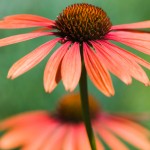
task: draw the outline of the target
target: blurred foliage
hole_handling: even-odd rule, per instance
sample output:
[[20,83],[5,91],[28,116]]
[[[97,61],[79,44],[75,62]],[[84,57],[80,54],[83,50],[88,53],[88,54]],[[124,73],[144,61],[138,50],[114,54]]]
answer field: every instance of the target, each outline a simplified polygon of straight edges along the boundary
[[[37,109],[41,109],[54,110],[58,100],[61,96],[67,93],[64,89],[62,83],[50,94],[46,94],[43,87],[43,72],[47,61],[51,54],[38,65],[33,69],[18,78],[14,80],[8,80],[6,77],[9,69],[13,63],[34,49],[41,44],[49,40],[49,37],[40,37],[40,38],[0,48],[0,119],[22,112]],[[118,0],[63,0],[63,2],[60,0],[51,1],[53,0],[24,0],[26,1],[16,0],[11,1],[7,0],[0,0],[0,18],[3,18],[5,16],[15,14],[34,14],[43,16],[51,19],[55,19],[64,8],[69,5],[74,3],[85,2],[90,3],[103,8],[107,13],[111,20],[113,24],[119,24],[136,22],[150,19],[150,10],[149,8],[150,4],[150,0],[128,0],[124,1]],[[93,84],[89,80],[89,92],[95,96],[99,100],[103,106],[104,110],[116,112],[150,112],[150,87],[146,87],[142,84],[137,81],[133,80],[132,85],[126,86],[118,79],[112,75],[114,85],[116,93],[114,97],[108,98],[103,95],[95,88]],[[25,32],[29,30],[0,30],[0,38],[7,37],[7,36]],[[150,61],[150,57],[143,54],[137,53],[138,54],[149,61]],[[146,71],[150,78],[150,71],[146,70]],[[78,88],[75,90],[78,91]]]

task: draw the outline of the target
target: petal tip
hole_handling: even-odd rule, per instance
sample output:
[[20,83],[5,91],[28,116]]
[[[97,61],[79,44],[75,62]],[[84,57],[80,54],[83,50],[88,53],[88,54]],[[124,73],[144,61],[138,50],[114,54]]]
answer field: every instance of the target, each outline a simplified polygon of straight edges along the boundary
[[7,79],[9,79],[13,80],[14,79],[13,76],[8,74],[7,77]]

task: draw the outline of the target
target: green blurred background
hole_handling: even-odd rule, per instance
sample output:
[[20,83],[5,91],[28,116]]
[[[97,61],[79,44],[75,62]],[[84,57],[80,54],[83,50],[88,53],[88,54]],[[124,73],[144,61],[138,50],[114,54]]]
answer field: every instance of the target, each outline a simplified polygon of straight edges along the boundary
[[[58,101],[61,96],[67,93],[64,89],[62,83],[50,94],[46,94],[43,87],[43,73],[46,63],[48,59],[51,54],[38,65],[33,69],[18,78],[14,80],[10,80],[6,79],[7,73],[12,64],[19,59],[34,49],[41,44],[49,40],[49,37],[40,37],[40,38],[0,48],[0,119],[2,119],[21,112],[40,109],[54,110],[56,105]],[[69,5],[75,3],[81,2],[85,2],[90,3],[103,8],[107,13],[111,20],[113,24],[119,24],[136,22],[150,19],[150,0],[125,0],[127,1],[119,0],[62,0],[23,0],[12,0],[14,1],[6,0],[0,0],[0,18],[8,15],[17,14],[34,14],[43,16],[47,17],[51,19],[55,19],[64,8]],[[110,112],[150,112],[150,87],[146,87],[142,84],[137,81],[133,80],[133,84],[128,86],[124,84],[118,79],[112,75],[114,85],[116,93],[114,97],[108,98],[106,97],[99,92],[89,80],[89,92],[95,96],[101,103],[104,109]],[[19,33],[23,33],[29,30],[0,30],[0,38]],[[150,62],[149,56],[134,51],[130,48],[125,47],[138,54]],[[144,124],[148,127],[150,127],[150,123],[146,122]],[[149,76],[150,78],[150,71],[145,70]],[[76,91],[79,91],[78,86]]]

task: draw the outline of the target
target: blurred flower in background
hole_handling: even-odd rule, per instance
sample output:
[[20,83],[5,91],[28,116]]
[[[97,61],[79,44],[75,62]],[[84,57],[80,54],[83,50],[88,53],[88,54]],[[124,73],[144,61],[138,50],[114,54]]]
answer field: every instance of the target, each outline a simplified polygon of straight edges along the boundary
[[57,85],[61,78],[66,90],[73,91],[77,85],[79,81],[81,73],[81,60],[84,59],[85,67],[90,78],[98,89],[107,96],[114,95],[114,91],[111,78],[108,71],[110,71],[126,84],[130,84],[132,81],[132,77],[149,86],[149,80],[145,72],[140,65],[150,69],[150,64],[141,58],[111,43],[110,40],[122,43],[148,55],[150,54],[150,36],[149,32],[141,31],[141,29],[150,28],[150,20],[146,21],[129,24],[113,25],[105,12],[100,8],[90,4],[83,3],[81,4],[74,4],[67,7],[63,11],[57,18],[56,20],[52,20],[39,16],[27,14],[23,14],[8,16],[0,21],[0,29],[12,29],[36,27],[43,27],[32,32],[8,37],[0,40],[0,46],[4,46],[28,40],[42,36],[57,36],[52,40],[51,40],[37,48],[14,64],[8,72],[8,78],[13,79],[26,72],[35,66],[44,59],[58,42],[63,43],[51,56],[46,66],[44,73],[44,85],[46,92],[51,92]]
[[[69,94],[62,97],[55,112],[51,113],[47,111],[36,111],[23,113],[7,119],[0,122],[0,130],[5,131],[0,140],[0,148],[10,150],[14,148],[19,147],[23,150],[38,150],[36,149],[45,150],[83,150],[83,149],[87,150],[91,149],[89,144],[88,139],[82,118],[82,114],[80,96],[79,94]],[[106,113],[92,96],[89,97],[90,111],[90,115],[96,139],[97,150],[104,150],[106,144],[110,149],[119,150],[129,150],[128,146],[122,141],[125,141],[133,146],[138,149],[145,150],[150,150],[150,131],[138,123],[120,115],[115,115],[108,113]]]

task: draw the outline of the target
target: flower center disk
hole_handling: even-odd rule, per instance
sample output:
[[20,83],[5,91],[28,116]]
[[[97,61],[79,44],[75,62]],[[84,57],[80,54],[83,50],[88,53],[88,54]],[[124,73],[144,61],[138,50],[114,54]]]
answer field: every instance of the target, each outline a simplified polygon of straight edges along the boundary
[[[69,94],[71,95],[67,95],[63,97],[62,98],[59,102],[59,104],[57,108],[57,113],[56,111],[55,117],[64,122],[75,122],[77,123],[83,121],[82,113],[82,109],[80,95],[78,94]],[[89,102],[90,118],[92,119],[96,118],[97,115],[100,110],[100,108],[97,102],[92,96],[89,96]]]
[[57,17],[56,24],[56,28],[58,31],[59,36],[65,38],[66,40],[70,40],[73,42],[80,42],[80,43],[89,41],[90,40],[96,40],[101,39],[108,33],[110,28],[111,28],[111,24],[110,20],[105,12],[100,8],[89,4],[83,3],[81,4],[74,4],[70,6],[69,6]]

